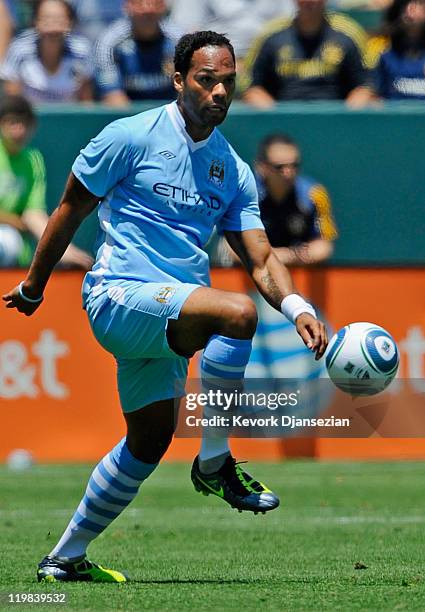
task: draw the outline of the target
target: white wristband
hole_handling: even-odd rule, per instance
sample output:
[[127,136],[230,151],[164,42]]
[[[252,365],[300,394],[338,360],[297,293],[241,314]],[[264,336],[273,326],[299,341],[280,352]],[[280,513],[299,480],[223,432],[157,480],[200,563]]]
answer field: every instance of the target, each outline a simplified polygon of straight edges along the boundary
[[316,318],[316,313],[312,305],[305,301],[300,295],[296,294],[290,294],[283,299],[281,305],[281,311],[291,322],[295,324],[296,320],[299,315],[303,313],[307,313]]
[[40,303],[43,299],[43,295],[40,297],[35,299],[27,297],[23,292],[22,288],[25,281],[21,281],[23,282],[19,283],[18,288],[19,295],[24,301],[35,304],[36,303]]

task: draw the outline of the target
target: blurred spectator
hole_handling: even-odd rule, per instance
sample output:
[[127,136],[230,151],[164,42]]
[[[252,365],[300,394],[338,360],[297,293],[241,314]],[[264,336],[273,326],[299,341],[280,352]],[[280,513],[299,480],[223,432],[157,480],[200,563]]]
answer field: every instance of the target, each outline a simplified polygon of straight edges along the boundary
[[101,34],[110,24],[123,16],[124,12],[123,8],[124,0],[70,0],[70,4],[74,9],[76,16],[76,32],[88,38],[93,44]]
[[14,27],[14,21],[12,13],[9,4],[4,0],[0,0],[0,62],[3,61],[13,35]]
[[125,5],[127,17],[114,23],[98,40],[95,55],[97,87],[102,100],[107,104],[113,106],[128,105],[131,100],[154,99],[175,99],[175,92],[172,84],[173,60],[175,41],[169,33],[160,25],[167,9],[165,0],[126,0]]
[[[301,159],[299,147],[293,139],[283,134],[276,133],[268,136],[259,144],[255,168],[261,217],[271,244],[280,260],[287,265],[307,266],[325,261],[333,254],[333,240],[338,236],[333,219],[329,196],[325,188],[316,181],[299,174]],[[269,379],[295,379],[308,382],[307,386],[303,383],[303,405],[310,415],[315,415],[328,404],[329,394],[318,380],[326,375],[323,361],[315,361],[306,347],[302,346],[293,324],[283,318],[255,291],[250,294],[256,305],[259,323],[253,342],[253,349],[247,369],[247,377],[265,377]],[[279,380],[274,382],[279,386]]]
[[92,73],[92,63],[90,55],[90,44],[86,39],[71,33],[74,21],[74,10],[63,0],[41,0],[36,6],[34,16],[34,28],[25,31],[12,42],[4,62],[0,70],[0,77],[5,80],[4,87],[8,94],[23,94],[33,102],[61,102],[75,100],[92,100],[92,89],[90,80]]
[[[271,134],[259,144],[255,168],[261,216],[267,235],[279,259],[287,265],[305,266],[319,263],[328,259],[333,253],[333,242],[338,235],[332,216],[330,200],[326,189],[315,181],[299,174],[301,160],[299,147],[291,138],[283,134]],[[256,290],[248,293],[255,303],[259,322],[253,342],[253,349],[247,369],[247,378],[263,378],[274,379],[275,391],[281,391],[279,379],[309,380],[308,386],[303,386],[304,404],[313,415],[324,407],[330,398],[321,385],[313,382],[325,376],[325,364],[314,360],[308,349],[301,345],[294,326],[269,305]],[[213,264],[228,266],[239,262],[236,256],[227,245],[226,239],[215,236],[208,250]]]
[[358,24],[348,17],[338,14],[326,13],[326,0],[297,0],[298,11],[295,19],[282,26],[278,22],[259,39],[253,47],[246,61],[247,73],[245,101],[253,105],[264,108],[272,106],[275,101],[292,100],[316,100],[345,99],[348,104],[354,107],[360,107],[368,103],[372,96],[367,84],[367,78],[362,57],[366,40],[366,34]]
[[258,33],[265,22],[279,16],[284,17],[294,16],[294,0],[172,0],[170,12],[170,16],[183,31],[189,32],[199,30],[211,30],[226,34],[231,39],[237,59],[243,58],[246,54],[253,39]]
[[326,189],[316,181],[298,174],[301,162],[299,147],[291,138],[283,134],[272,134],[263,140],[259,146],[256,167],[257,184],[261,217],[271,244],[279,258],[286,265],[300,265],[317,264],[329,258],[333,251],[332,241],[336,238],[337,233],[332,215],[330,198]]
[[374,71],[374,84],[377,95],[386,99],[425,99],[425,0],[395,0],[393,4],[388,10],[386,16],[386,28],[388,35],[387,49],[383,49]]
[[[37,240],[41,237],[48,219],[45,200],[46,185],[44,159],[38,150],[26,146],[32,135],[36,121],[32,107],[26,99],[20,96],[4,96],[0,101],[0,267],[10,267],[29,264],[32,254],[32,238]],[[92,263],[92,257],[71,244],[61,259],[62,264],[89,269]]]
[[[338,235],[333,219],[330,200],[327,190],[315,180],[299,175],[301,160],[299,147],[292,138],[284,134],[275,133],[268,136],[259,144],[255,170],[261,217],[269,240],[280,260],[286,265],[310,265],[317,264],[329,258],[333,252],[333,242]],[[227,244],[225,239],[214,234],[207,248],[213,265],[231,267],[240,261]]]

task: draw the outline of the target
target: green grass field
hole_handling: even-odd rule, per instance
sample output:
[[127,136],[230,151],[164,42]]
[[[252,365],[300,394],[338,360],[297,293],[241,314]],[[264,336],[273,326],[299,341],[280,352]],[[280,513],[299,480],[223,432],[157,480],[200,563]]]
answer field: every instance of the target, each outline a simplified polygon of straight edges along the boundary
[[[288,462],[283,464],[251,464],[248,470],[273,487],[282,497],[282,507],[265,516],[237,513],[220,500],[195,494],[189,479],[189,465],[163,464],[143,487],[140,495],[125,513],[91,547],[90,556],[94,561],[128,571],[134,581],[124,585],[73,584],[39,585],[35,580],[36,564],[53,546],[79,501],[91,470],[89,466],[38,466],[19,474],[0,467],[0,574],[1,608],[8,607],[6,595],[11,592],[66,592],[67,605],[12,605],[21,609],[124,610],[379,610],[425,610],[424,463],[343,463]],[[356,563],[367,567],[356,570]]]

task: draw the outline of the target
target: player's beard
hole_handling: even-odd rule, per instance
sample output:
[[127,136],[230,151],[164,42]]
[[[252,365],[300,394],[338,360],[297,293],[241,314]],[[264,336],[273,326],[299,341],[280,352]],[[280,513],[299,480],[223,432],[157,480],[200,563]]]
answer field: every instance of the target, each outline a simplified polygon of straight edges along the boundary
[[204,125],[210,127],[214,127],[220,125],[225,119],[227,115],[228,109],[227,107],[221,111],[210,111],[209,107],[205,107],[202,111],[201,115],[201,119]]

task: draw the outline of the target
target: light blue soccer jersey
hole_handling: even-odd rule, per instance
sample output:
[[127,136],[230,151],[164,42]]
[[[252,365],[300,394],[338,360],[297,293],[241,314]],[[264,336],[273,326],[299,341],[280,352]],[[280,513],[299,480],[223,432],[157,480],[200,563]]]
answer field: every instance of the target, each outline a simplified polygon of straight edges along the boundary
[[209,285],[209,260],[204,248],[216,224],[219,231],[227,230],[240,231],[263,228],[259,212],[255,181],[249,166],[243,162],[217,129],[204,141],[194,142],[187,133],[182,115],[175,102],[155,109],[111,123],[81,151],[72,168],[74,174],[88,190],[102,199],[98,212],[100,225],[97,243],[97,255],[93,270],[86,275],[83,291],[85,298],[91,290],[94,295],[102,293],[109,283],[125,279],[146,282],[177,282]]

